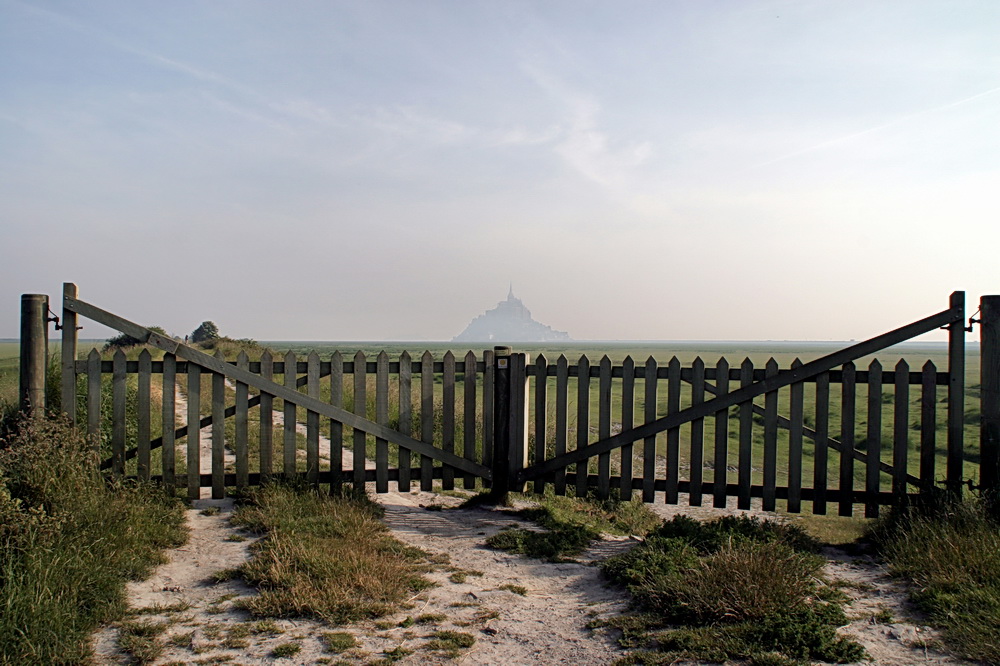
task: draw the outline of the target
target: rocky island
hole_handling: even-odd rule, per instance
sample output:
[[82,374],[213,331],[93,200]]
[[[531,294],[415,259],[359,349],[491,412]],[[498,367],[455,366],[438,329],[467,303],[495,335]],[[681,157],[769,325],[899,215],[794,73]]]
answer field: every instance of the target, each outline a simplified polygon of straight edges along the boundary
[[555,330],[548,326],[532,319],[530,312],[514,294],[511,286],[506,300],[499,302],[495,308],[488,310],[471,321],[464,331],[454,338],[452,342],[496,342],[500,343],[517,342],[546,342],[572,339],[566,332]]

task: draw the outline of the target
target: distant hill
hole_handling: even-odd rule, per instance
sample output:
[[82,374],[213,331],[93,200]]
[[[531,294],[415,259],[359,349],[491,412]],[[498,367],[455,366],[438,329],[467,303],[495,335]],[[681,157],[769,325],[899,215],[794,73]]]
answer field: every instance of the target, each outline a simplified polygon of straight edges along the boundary
[[568,333],[556,330],[532,319],[530,311],[525,307],[521,300],[515,297],[511,288],[506,300],[501,302],[494,308],[473,319],[463,332],[454,338],[452,342],[542,342],[571,340]]

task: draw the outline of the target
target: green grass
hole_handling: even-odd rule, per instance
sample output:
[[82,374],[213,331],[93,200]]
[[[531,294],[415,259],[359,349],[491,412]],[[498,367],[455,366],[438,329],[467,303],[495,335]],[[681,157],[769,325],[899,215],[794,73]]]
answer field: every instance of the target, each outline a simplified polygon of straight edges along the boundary
[[239,575],[260,589],[260,594],[242,601],[241,606],[257,617],[316,617],[332,624],[341,624],[385,615],[396,610],[403,601],[431,584],[421,575],[430,567],[425,554],[394,539],[380,520],[381,509],[365,497],[356,495],[331,496],[280,485],[270,485],[250,490],[231,519],[232,523],[265,535],[252,548],[252,559],[238,568]]
[[958,654],[968,659],[992,663],[1000,663],[1000,525],[990,518],[981,502],[972,497],[962,502],[944,502],[922,507],[911,507],[895,511],[873,527],[871,536],[880,554],[887,561],[891,573],[912,583],[911,601],[928,616],[930,623],[942,629],[944,642]]
[[687,659],[718,661],[745,659],[753,663],[797,663],[808,659],[844,663],[864,658],[862,646],[836,635],[836,627],[848,623],[841,606],[841,595],[825,583],[820,571],[825,561],[815,554],[819,543],[794,526],[742,516],[702,523],[680,515],[649,534],[645,541],[628,552],[608,559],[600,566],[609,579],[627,587],[641,613],[611,620],[609,624],[622,629],[624,646],[638,649],[620,663],[670,663]]
[[80,436],[60,422],[40,421],[23,426],[15,435],[0,443],[0,593],[4,608],[0,616],[0,664],[44,663],[59,664],[87,661],[90,651],[89,636],[99,625],[125,616],[125,582],[144,576],[163,559],[161,550],[184,542],[183,506],[151,487],[132,484],[109,484],[97,474],[93,450]]

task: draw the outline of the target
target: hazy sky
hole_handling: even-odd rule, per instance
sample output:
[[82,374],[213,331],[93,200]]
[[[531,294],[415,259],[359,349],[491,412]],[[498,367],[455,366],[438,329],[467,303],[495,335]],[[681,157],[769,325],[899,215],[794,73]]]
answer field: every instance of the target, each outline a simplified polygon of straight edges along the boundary
[[[227,335],[263,339],[449,339],[506,296],[509,282],[537,319],[578,339],[861,339],[946,308],[950,291],[966,290],[972,314],[982,293],[1000,293],[1000,1],[975,1],[517,1],[38,1],[0,1],[0,337],[17,337],[20,293],[61,294],[62,281],[77,282],[82,298],[130,319],[184,335],[209,318]],[[80,335],[103,338],[106,329],[89,324]]]

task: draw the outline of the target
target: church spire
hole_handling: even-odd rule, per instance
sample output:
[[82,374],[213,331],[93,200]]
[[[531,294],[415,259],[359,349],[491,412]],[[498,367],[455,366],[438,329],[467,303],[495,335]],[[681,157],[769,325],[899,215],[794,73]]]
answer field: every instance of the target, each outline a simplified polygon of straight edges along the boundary
[[515,300],[517,299],[514,295],[512,287],[512,282],[510,282],[509,292],[507,298],[508,301]]

